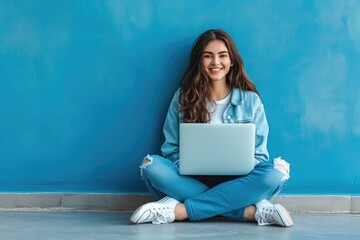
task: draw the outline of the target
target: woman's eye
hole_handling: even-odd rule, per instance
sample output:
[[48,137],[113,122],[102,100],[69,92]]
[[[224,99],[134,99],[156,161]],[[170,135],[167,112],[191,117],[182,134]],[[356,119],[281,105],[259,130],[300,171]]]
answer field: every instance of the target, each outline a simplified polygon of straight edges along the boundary
[[223,54],[219,56],[222,58],[225,58],[229,56],[227,54]]
[[206,54],[202,56],[205,58],[211,58],[213,56]]

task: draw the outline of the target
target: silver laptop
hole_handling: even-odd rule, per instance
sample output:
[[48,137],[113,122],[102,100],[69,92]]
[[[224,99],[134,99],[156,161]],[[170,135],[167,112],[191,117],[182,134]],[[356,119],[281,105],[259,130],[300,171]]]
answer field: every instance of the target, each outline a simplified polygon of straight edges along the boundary
[[181,175],[245,175],[252,171],[254,167],[255,139],[255,124],[200,124],[182,123],[180,126],[179,144],[180,152],[180,159],[179,166]]

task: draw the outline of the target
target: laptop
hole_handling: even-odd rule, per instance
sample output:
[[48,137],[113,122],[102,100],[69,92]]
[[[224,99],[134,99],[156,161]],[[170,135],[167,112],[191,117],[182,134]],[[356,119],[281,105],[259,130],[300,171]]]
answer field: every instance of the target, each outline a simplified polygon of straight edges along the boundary
[[255,124],[224,124],[190,123],[181,123],[179,137],[179,160],[179,170],[181,175],[246,175],[253,170],[254,166],[255,140]]

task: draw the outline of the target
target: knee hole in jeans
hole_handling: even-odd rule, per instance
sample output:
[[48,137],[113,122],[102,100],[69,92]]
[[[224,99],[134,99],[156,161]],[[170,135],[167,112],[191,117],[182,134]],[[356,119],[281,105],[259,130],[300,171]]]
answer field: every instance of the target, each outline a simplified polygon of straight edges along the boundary
[[274,169],[278,170],[279,171],[285,175],[282,177],[282,181],[286,180],[290,178],[290,164],[284,160],[279,157],[274,159]]
[[147,155],[143,160],[141,165],[140,166],[140,170],[142,178],[143,176],[143,170],[149,165],[153,162],[153,158],[148,154]]

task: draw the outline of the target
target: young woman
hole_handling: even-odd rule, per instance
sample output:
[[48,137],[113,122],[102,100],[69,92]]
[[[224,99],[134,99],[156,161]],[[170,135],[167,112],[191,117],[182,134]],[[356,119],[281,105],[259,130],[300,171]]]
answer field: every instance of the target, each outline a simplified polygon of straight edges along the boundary
[[[245,73],[243,61],[232,39],[225,31],[217,29],[206,31],[198,37],[193,46],[188,67],[183,76],[181,87],[175,94],[171,102],[166,118],[163,130],[165,137],[165,141],[161,148],[163,156],[151,155],[145,157],[140,167],[143,180],[149,191],[158,201],[149,203],[139,207],[133,214],[130,219],[133,223],[169,223],[186,219],[196,221],[217,216],[222,216],[239,220],[257,221],[259,225],[267,225],[274,224],[287,227],[293,224],[291,217],[285,208],[279,204],[274,204],[270,202],[284,187],[289,177],[289,164],[281,159],[270,160],[267,148],[268,126],[263,106],[256,88]],[[254,123],[256,127],[256,134],[254,160],[254,170],[247,175],[234,177],[224,176],[184,176],[179,174],[179,126],[181,122],[188,123]]]

